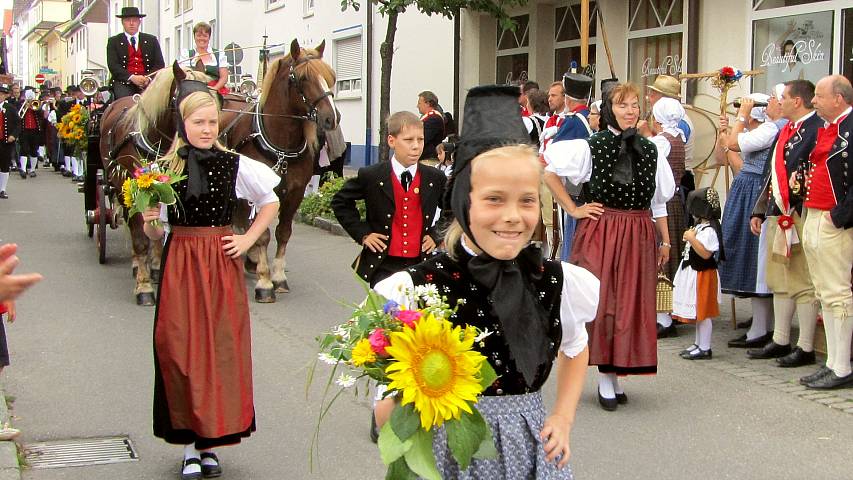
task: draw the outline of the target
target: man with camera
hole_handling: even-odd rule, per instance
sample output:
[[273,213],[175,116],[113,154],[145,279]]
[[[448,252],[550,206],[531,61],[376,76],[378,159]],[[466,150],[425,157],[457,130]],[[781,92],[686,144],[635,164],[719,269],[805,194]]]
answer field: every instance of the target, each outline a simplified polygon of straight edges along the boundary
[[164,67],[164,61],[160,46],[156,37],[139,31],[141,20],[146,15],[139,12],[138,7],[123,7],[121,13],[116,17],[121,19],[124,31],[110,38],[107,44],[107,63],[112,79],[113,92],[116,99],[141,93],[151,80],[150,74]]
[[[814,85],[805,79],[786,82],[780,103],[782,115],[789,122],[779,131],[765,167],[766,174],[764,187],[753,210],[750,223],[752,234],[760,236],[763,222],[765,223],[770,246],[765,264],[767,284],[773,293],[774,319],[775,323],[773,339],[762,348],[747,351],[748,356],[753,359],[776,358],[779,367],[796,367],[815,363],[814,340],[818,309],[807,260],[800,241],[803,234],[803,176],[808,167],[808,159],[815,146],[819,128],[823,127],[823,122],[813,109]],[[799,337],[796,348],[792,349],[790,342],[791,325],[795,311],[799,320]],[[792,188],[788,181],[792,176],[799,179]]]

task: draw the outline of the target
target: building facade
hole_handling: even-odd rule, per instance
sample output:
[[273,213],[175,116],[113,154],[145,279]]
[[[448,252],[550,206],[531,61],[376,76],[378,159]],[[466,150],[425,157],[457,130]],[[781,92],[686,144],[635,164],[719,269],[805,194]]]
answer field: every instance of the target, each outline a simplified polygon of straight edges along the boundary
[[75,85],[79,82],[84,71],[91,71],[102,84],[107,80],[108,73],[106,65],[106,47],[109,24],[109,9],[107,0],[79,0],[73,3],[72,11],[73,19],[66,23],[61,32],[65,47],[66,65],[63,71],[63,85]]
[[15,78],[26,84],[35,86],[35,76],[43,70],[48,69],[48,52],[47,43],[40,45],[42,38],[49,41],[49,32],[59,25],[71,19],[71,3],[64,0],[33,0],[29,2],[16,3],[14,8],[15,16],[12,37],[15,62],[11,62]]

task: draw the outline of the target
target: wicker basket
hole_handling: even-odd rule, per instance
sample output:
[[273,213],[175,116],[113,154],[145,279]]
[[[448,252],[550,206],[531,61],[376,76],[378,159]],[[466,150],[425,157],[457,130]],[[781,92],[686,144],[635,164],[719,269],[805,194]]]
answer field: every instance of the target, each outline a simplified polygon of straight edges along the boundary
[[668,313],[672,312],[673,302],[673,283],[669,280],[665,274],[659,272],[656,285],[656,308],[658,313]]

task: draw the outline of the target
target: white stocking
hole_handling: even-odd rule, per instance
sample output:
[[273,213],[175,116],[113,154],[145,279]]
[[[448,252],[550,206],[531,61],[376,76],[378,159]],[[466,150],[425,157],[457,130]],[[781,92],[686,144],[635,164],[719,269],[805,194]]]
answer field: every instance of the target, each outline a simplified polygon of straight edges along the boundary
[[752,340],[766,334],[768,330],[767,328],[769,323],[773,318],[773,303],[772,298],[752,298],[752,305],[753,319],[752,324],[747,334],[747,340]]
[[46,151],[45,146],[39,146],[38,149],[38,155],[44,157],[46,156]]
[[78,174],[78,159],[75,157],[71,157],[71,171],[73,176],[77,176]]
[[793,316],[796,308],[795,301],[788,296],[778,295],[774,295],[773,300],[774,314],[775,322],[773,340],[777,345],[790,345],[790,333]]
[[697,329],[698,342],[697,344],[701,350],[706,351],[711,349],[711,345],[712,329],[713,326],[711,318],[707,318],[697,323],[696,329]]
[[835,327],[836,349],[835,364],[832,368],[836,375],[840,377],[844,377],[851,374],[851,364],[850,360],[851,350],[851,335],[853,335],[853,316],[847,315],[835,317]]
[[36,157],[29,157],[29,163],[30,167],[29,170],[30,172],[34,171],[37,167],[38,158]]
[[8,182],[9,177],[9,173],[8,172],[6,173],[0,173],[0,192],[5,192]]
[[71,157],[69,156],[64,156],[64,160],[63,158],[65,170],[67,172],[71,172]]
[[814,341],[818,310],[818,303],[813,300],[807,303],[796,304],[796,308],[799,325],[799,334],[798,345],[804,352],[812,352],[814,348]]
[[19,163],[20,169],[19,167],[20,172],[26,172],[27,161],[27,157],[23,156],[22,155],[19,159]]
[[615,374],[609,374],[613,383],[614,387],[614,392],[617,394],[624,394],[624,390],[623,389],[619,382],[618,376]]
[[76,175],[79,177],[82,177],[84,172],[84,167],[82,159],[77,159],[77,171]]
[[672,319],[669,313],[657,313],[657,323],[663,327],[667,328],[671,326],[672,324]]
[[833,314],[831,308],[823,308],[822,313],[825,333],[826,349],[827,356],[826,365],[828,368],[833,369],[835,364],[836,356],[836,338],[834,334],[835,323],[835,319]]
[[[184,460],[192,458],[200,459],[200,454],[198,450],[196,450],[194,444],[185,445],[184,454]],[[183,470],[183,474],[201,473],[201,469],[200,465],[196,464],[191,464],[186,466]]]
[[610,374],[598,373],[599,381],[599,392],[602,397],[609,399],[615,398],[615,393],[614,386],[612,378]]

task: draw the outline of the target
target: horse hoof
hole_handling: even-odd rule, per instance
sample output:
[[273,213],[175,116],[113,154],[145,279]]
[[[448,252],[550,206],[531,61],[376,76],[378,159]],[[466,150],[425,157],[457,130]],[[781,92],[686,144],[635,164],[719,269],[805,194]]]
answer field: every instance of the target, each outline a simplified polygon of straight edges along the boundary
[[273,282],[274,287],[276,293],[289,293],[289,286],[287,280],[284,280],[280,282]]
[[149,292],[145,292],[136,294],[136,301],[138,306],[155,306],[155,297],[153,293]]
[[276,303],[275,289],[269,289],[255,288],[255,299],[257,303]]
[[246,258],[244,263],[244,267],[246,272],[252,274],[256,274],[256,272],[257,264]]
[[161,274],[161,271],[158,269],[152,269],[150,272],[150,278],[153,283],[159,283]]

